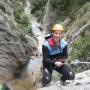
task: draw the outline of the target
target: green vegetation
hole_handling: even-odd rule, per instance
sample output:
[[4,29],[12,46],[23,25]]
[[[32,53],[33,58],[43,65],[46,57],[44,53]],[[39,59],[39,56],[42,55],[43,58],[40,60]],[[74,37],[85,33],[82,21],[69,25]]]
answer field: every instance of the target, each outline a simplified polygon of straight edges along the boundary
[[53,71],[52,78],[54,81],[60,80],[60,77],[63,76],[59,73],[55,71]]
[[[84,0],[77,0],[79,1],[75,0],[50,0],[50,4],[52,9],[53,9],[54,12],[55,10],[56,16],[56,22],[60,22],[64,20],[67,16],[69,16],[73,18],[76,18],[77,11],[81,6],[87,2],[89,1],[87,0],[82,1]],[[28,21],[27,17],[24,12],[24,6],[25,0],[13,0],[15,12],[14,11],[15,17],[16,22],[22,25],[22,26],[27,27],[28,25]],[[32,7],[31,13],[36,17],[39,22],[41,21],[44,15],[44,12],[46,4],[48,1],[49,0],[32,0],[30,1],[31,5],[31,9]]]
[[83,0],[85,1],[81,0],[76,1],[78,0],[51,0],[50,2],[52,7],[56,14],[56,19],[57,21],[62,20],[62,21],[68,16],[75,20],[77,16],[78,13],[76,12],[87,2],[89,2],[89,0]]
[[[90,32],[89,28],[90,30],[89,26],[86,28],[85,29],[81,34],[80,38],[77,39],[79,40],[77,40],[73,43],[71,47],[73,48],[73,49],[68,58],[68,60],[72,60],[76,59],[83,60],[88,60],[86,61],[90,60],[86,58],[90,57],[90,42],[89,44],[90,40]],[[84,26],[84,25],[90,21],[90,8],[89,10],[90,6],[90,3],[86,3],[88,4],[83,5],[81,9],[79,9],[77,19],[70,23],[72,24],[68,25],[67,30],[67,31],[71,32],[73,30],[77,29],[78,30]],[[67,38],[70,39],[70,37],[68,34]]]
[[31,33],[31,29],[30,24],[27,17],[24,12],[24,5],[25,1],[23,0],[17,0],[15,1],[13,0],[14,14],[15,21],[17,22],[19,27],[23,32],[27,33]]
[[24,12],[22,15],[19,10],[15,10],[15,19],[17,23],[21,24],[25,27],[29,26],[28,25],[28,23],[27,16],[26,18]]
[[85,60],[87,60],[88,57],[90,57],[90,32],[88,31],[84,32],[83,32],[80,38],[76,41],[74,43],[72,46],[74,50],[73,51],[71,54],[72,58],[73,59],[78,58],[76,59],[80,59],[79,60],[83,58]]
[[[51,5],[54,11],[55,10],[56,10],[58,14],[63,15],[62,14],[64,15],[65,13],[70,12],[69,9],[70,4],[70,0],[51,0]],[[58,16],[59,16],[59,15],[58,15]]]
[[41,21],[42,18],[44,14],[44,10],[46,3],[47,0],[32,0],[31,2],[32,8],[31,12],[36,18],[37,16],[37,20],[40,21]]

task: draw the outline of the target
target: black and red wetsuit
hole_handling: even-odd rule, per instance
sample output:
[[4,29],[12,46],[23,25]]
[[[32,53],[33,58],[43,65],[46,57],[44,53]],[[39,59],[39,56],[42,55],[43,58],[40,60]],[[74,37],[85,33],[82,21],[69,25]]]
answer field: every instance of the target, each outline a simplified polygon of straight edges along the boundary
[[[66,41],[62,39],[59,41],[59,45],[56,45],[53,39],[53,35],[52,37],[48,38],[44,43],[42,47],[43,61],[43,75],[42,80],[43,86],[48,85],[46,84],[50,83],[52,77],[52,73],[54,69],[55,70],[63,75],[61,78],[61,80],[66,81],[64,80],[69,80],[74,79],[75,75],[74,74],[68,66],[64,64],[64,65],[60,67],[55,67],[55,60],[54,59],[58,58],[62,58],[63,60],[67,59],[68,55],[67,50],[67,42]],[[64,63],[64,61],[62,62]]]

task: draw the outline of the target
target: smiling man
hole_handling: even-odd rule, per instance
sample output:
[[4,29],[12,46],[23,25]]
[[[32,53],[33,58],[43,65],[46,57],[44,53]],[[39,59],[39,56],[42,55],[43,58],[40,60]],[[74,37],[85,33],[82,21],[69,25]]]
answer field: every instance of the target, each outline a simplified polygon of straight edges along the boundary
[[52,35],[47,38],[42,47],[43,61],[43,74],[42,81],[42,85],[45,86],[50,83],[52,78],[52,74],[53,70],[54,70],[62,74],[62,78],[61,76],[60,81],[62,85],[66,85],[66,80],[71,80],[75,78],[75,75],[67,65],[65,65],[65,59],[69,58],[68,57],[67,46],[67,42],[63,39],[61,39],[61,36],[64,31],[64,30],[63,26],[59,24],[55,24],[55,26],[54,24],[51,30],[52,31]]

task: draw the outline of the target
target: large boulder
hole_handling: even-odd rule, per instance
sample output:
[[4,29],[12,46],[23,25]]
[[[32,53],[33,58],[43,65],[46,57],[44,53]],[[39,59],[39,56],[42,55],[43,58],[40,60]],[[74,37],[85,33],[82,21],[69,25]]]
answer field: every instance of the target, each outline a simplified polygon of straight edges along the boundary
[[9,0],[0,0],[0,80],[7,81],[14,79],[16,77],[17,69],[24,64],[25,64],[30,56],[31,54],[32,56],[32,52],[36,50],[36,46],[35,46],[36,44],[31,37],[28,38],[25,34],[20,31],[16,25],[14,19],[14,11],[12,7],[13,6],[11,1]]

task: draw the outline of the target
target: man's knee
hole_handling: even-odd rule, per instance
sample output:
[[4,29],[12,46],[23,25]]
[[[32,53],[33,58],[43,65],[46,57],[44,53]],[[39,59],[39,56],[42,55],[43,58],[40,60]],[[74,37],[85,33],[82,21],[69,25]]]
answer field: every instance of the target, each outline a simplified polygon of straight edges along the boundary
[[69,71],[69,77],[68,78],[69,80],[73,80],[75,77],[75,73],[71,71],[70,73]]
[[64,80],[72,80],[76,77],[75,76],[74,72],[71,71],[67,73],[68,74],[63,75],[61,79]]
[[44,69],[43,73],[42,82],[43,87],[44,86],[50,83],[51,81],[52,75],[51,71],[50,73],[47,69]]
[[42,86],[45,86],[51,82],[51,77],[47,76],[44,76],[42,79]]

